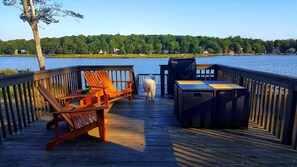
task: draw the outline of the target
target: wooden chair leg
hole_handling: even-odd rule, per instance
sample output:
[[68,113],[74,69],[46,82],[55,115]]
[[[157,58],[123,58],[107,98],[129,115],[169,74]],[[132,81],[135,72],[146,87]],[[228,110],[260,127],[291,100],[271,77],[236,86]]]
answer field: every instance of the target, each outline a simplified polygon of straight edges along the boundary
[[52,120],[46,124],[46,129],[50,129],[54,124],[54,121]]
[[107,106],[109,106],[108,97],[107,95],[104,95],[104,100],[105,106],[109,107]]
[[46,150],[52,150],[55,146],[57,144],[56,141],[57,140],[53,140],[49,142],[46,144]]
[[106,141],[107,137],[106,136],[106,132],[105,121],[104,114],[104,110],[95,111],[97,112],[97,121],[99,132],[100,138],[102,141]]
[[54,133],[54,137],[57,138],[59,137],[58,132],[59,126],[59,122],[58,115],[54,115],[54,126],[55,124]]
[[97,123],[95,121],[92,125],[91,123],[90,125],[74,131],[71,131],[52,140],[46,144],[46,150],[52,150],[56,145],[68,140],[71,140],[79,136],[88,132],[88,131],[97,127]]
[[[50,129],[53,125],[54,127],[54,120],[49,121],[46,125],[46,129]],[[66,120],[62,117],[57,118],[59,123],[60,122],[65,121]]]

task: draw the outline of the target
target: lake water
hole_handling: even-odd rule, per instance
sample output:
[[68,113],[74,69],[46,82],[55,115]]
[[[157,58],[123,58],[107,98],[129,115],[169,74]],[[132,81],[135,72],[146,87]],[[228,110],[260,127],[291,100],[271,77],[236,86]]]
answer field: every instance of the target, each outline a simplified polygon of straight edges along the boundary
[[[219,64],[243,68],[253,70],[262,71],[293,76],[297,77],[297,55],[280,56],[264,55],[262,56],[221,56],[200,58],[196,58],[196,64]],[[117,59],[79,58],[46,58],[45,61],[47,69],[50,69],[68,66],[83,65],[134,65],[134,69],[136,74],[143,73],[159,73],[159,65],[168,63],[168,58],[136,59]],[[36,57],[12,57],[0,56],[0,69],[8,68],[15,69],[23,70],[28,68],[34,71],[39,70],[37,59]]]

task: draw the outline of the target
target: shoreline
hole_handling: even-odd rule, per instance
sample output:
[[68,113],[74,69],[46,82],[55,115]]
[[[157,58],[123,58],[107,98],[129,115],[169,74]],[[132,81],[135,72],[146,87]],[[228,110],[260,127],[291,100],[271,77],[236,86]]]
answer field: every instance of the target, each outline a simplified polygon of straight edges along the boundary
[[[201,57],[212,57],[216,55],[207,54],[209,55],[201,54],[153,54],[149,55],[141,54],[128,54],[124,55],[114,54],[57,54],[55,55],[44,55],[44,57],[53,58],[108,58],[112,59],[123,58],[172,58],[191,58],[196,57],[194,58]],[[37,55],[28,54],[24,55],[25,54],[12,54],[8,55],[2,54],[4,55],[0,55],[0,56],[13,57],[33,57]]]
[[[124,55],[114,54],[58,54],[54,55],[44,55],[44,57],[49,58],[93,58],[112,59],[116,59],[121,58],[125,59],[134,58],[180,58],[199,58],[206,57],[225,56],[260,56],[264,55],[271,56],[296,56],[296,54],[242,54],[238,55],[226,54],[153,54],[149,55],[141,54],[128,54]],[[37,55],[29,54],[13,54],[8,55],[2,54],[4,55],[0,55],[1,58],[1,56],[8,57],[34,57]]]

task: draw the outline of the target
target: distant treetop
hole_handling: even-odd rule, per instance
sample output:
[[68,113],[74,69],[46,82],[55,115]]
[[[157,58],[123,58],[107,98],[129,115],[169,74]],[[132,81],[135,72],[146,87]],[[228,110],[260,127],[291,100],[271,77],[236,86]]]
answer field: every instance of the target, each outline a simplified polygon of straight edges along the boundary
[[[297,47],[297,40],[293,39],[269,41],[264,41],[259,39],[243,38],[239,36],[224,38],[220,38],[201,36],[162,35],[122,35],[118,34],[114,35],[110,35],[102,34],[103,35],[83,36],[85,35],[71,36],[66,36],[59,38],[45,38],[41,39],[41,44],[43,49],[43,53],[48,54],[126,54],[199,54],[203,53],[216,54],[281,54],[285,53],[290,54],[295,54]],[[23,40],[2,41],[0,39],[0,54],[34,54],[34,44],[33,40]]]

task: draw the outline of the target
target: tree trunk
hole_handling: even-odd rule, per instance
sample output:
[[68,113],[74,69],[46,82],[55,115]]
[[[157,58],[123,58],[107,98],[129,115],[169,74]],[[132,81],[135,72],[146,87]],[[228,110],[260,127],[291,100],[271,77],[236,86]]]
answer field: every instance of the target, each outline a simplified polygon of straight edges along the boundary
[[35,24],[31,27],[33,32],[35,44],[37,57],[40,69],[41,70],[45,70],[45,66],[44,57],[42,53],[41,44],[39,35],[38,28],[37,24]]

